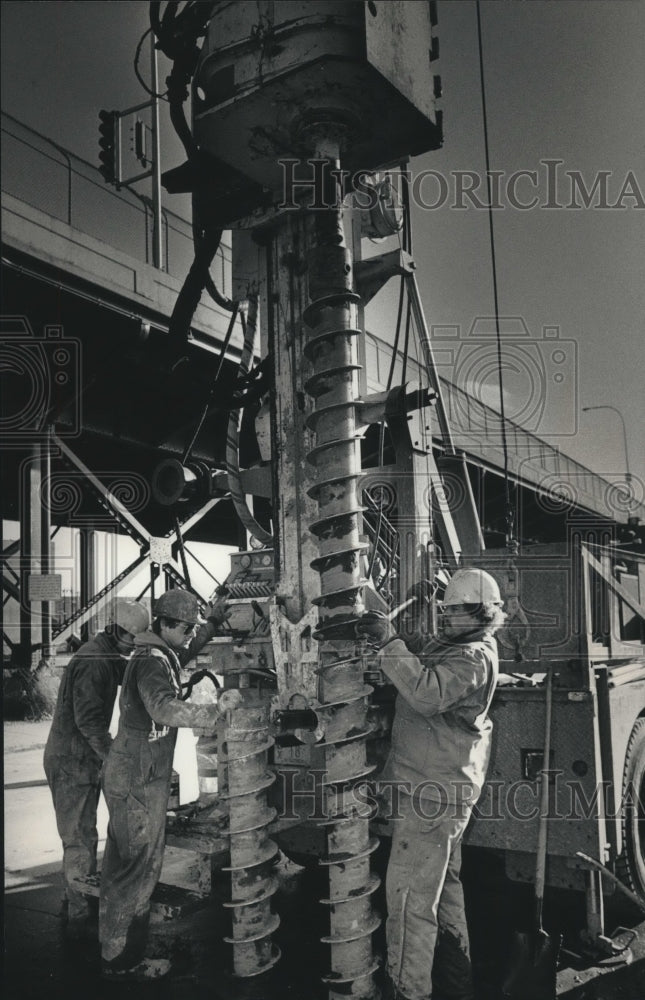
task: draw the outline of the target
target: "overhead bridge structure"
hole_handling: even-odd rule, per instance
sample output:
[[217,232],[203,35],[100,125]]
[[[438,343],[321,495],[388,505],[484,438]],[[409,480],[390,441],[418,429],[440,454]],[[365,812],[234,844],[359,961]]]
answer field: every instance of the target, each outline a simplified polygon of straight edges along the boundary
[[[97,168],[3,114],[3,359],[2,474],[3,518],[13,526],[3,552],[4,666],[31,668],[53,647],[82,634],[145,567],[150,592],[163,572],[169,585],[190,586],[190,539],[244,547],[226,478],[226,435],[230,408],[211,392],[217,369],[222,387],[234,384],[244,345],[240,318],[231,325],[231,313],[204,294],[195,312],[185,356],[168,367],[169,328],[174,306],[193,256],[191,224],[169,210],[163,213],[163,269],[150,264],[152,219],[149,200],[126,189],[106,189]],[[623,484],[601,478],[537,435],[507,419],[508,472],[516,490],[519,537],[529,541],[564,541],[572,525],[604,525],[616,539],[645,513]],[[456,451],[463,456],[488,549],[504,546],[502,426],[499,412],[446,380],[441,381]],[[268,527],[271,481],[248,414],[244,414],[239,441],[240,489],[256,496],[256,517]],[[51,538],[62,526],[78,530],[78,593],[74,602],[61,602],[56,580],[66,569],[53,563]],[[365,333],[365,385],[370,394],[384,390],[392,347],[388,331]],[[97,533],[134,539],[139,553],[126,565],[115,556],[112,574],[100,579],[96,550]],[[211,271],[224,296],[231,293],[231,246],[223,240]],[[174,492],[192,493],[179,469],[189,447],[194,477],[192,495],[179,505],[170,503]],[[420,372],[420,363],[411,360],[408,370],[411,382]],[[450,475],[443,472],[444,489],[450,490]],[[369,465],[370,440],[363,447]]]

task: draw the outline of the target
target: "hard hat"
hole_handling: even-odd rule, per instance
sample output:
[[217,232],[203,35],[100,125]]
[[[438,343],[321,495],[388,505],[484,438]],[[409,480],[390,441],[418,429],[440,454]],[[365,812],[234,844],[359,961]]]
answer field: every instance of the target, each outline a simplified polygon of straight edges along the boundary
[[155,617],[165,617],[192,624],[196,624],[199,620],[199,602],[195,595],[186,591],[178,589],[165,591],[156,602],[154,611]]
[[444,606],[472,604],[483,604],[492,603],[501,605],[503,602],[497,582],[489,573],[477,568],[469,568],[456,571],[446,587],[443,603]]
[[148,612],[144,605],[138,602],[130,600],[119,600],[116,605],[113,617],[114,623],[132,635],[136,635],[146,630],[149,625],[149,617]]

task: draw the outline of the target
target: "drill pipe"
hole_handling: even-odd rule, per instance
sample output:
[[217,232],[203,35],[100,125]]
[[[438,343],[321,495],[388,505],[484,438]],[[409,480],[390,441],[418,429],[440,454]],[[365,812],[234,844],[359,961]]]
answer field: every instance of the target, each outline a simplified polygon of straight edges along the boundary
[[221,749],[221,765],[222,799],[228,801],[230,849],[230,865],[225,869],[231,872],[232,900],[223,905],[231,910],[232,934],[224,939],[232,945],[234,974],[240,977],[251,977],[266,971],[279,960],[280,952],[271,937],[279,925],[279,917],[271,911],[271,900],[278,886],[271,874],[272,863],[278,853],[268,834],[268,826],[276,816],[276,810],[267,806],[267,791],[276,778],[267,768],[267,755],[274,742],[268,735],[268,708],[262,707],[252,709],[238,709],[232,713],[234,723],[226,729]]
[[[330,948],[330,973],[323,978],[330,988],[330,1000],[340,994],[370,1000],[377,995],[373,976],[379,964],[373,955],[371,936],[380,921],[371,904],[379,880],[370,874],[369,857],[376,844],[369,839],[369,819],[359,809],[350,792],[373,768],[366,765],[366,736],[369,731],[366,698],[372,688],[364,686],[362,664],[356,656],[355,623],[363,608],[362,595],[367,582],[361,572],[362,555],[367,547],[360,539],[362,507],[358,498],[357,482],[361,472],[359,435],[356,430],[357,409],[361,406],[355,383],[354,341],[361,332],[356,323],[356,305],[361,299],[352,289],[352,258],[344,240],[342,210],[328,207],[314,214],[315,239],[307,255],[310,302],[302,315],[308,331],[304,350],[314,369],[304,388],[314,400],[314,410],[306,422],[316,435],[316,445],[306,456],[317,472],[309,495],[318,502],[319,517],[309,528],[318,539],[319,555],[310,565],[320,574],[321,595],[313,601],[321,611],[316,637],[320,642],[319,693],[326,724],[325,740],[317,745],[324,757],[328,856],[321,862],[329,868],[329,934],[322,939]],[[327,167],[339,165],[331,158]]]

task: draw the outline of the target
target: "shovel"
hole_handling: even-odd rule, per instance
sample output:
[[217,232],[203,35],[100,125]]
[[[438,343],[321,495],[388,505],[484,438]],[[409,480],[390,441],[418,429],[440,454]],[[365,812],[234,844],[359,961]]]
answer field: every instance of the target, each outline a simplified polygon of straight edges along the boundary
[[535,930],[531,933],[515,933],[512,947],[509,970],[503,985],[503,996],[508,1000],[556,1000],[556,970],[561,938],[554,939],[544,930],[542,923],[547,845],[549,786],[548,771],[550,756],[551,721],[552,709],[552,674],[549,668],[546,675],[545,740],[544,744],[543,767],[540,777],[540,810],[537,842],[535,888]]

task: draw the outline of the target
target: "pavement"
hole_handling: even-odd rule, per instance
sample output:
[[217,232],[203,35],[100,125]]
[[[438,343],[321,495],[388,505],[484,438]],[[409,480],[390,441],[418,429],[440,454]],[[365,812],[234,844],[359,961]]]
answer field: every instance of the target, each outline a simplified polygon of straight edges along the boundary
[[[4,844],[5,889],[29,879],[30,870],[49,864],[60,867],[62,856],[61,844],[57,834],[54,809],[44,773],[42,760],[45,743],[49,732],[50,722],[4,722]],[[99,849],[103,851],[108,819],[106,804],[101,796],[97,819],[100,842]]]
[[[62,852],[42,765],[42,755],[49,728],[49,722],[7,722],[4,727],[5,837],[5,896],[4,901],[5,957],[3,980],[5,1000],[43,1000],[60,997],[66,1000],[110,1000],[117,997],[152,997],[171,1000],[327,1000],[327,991],[319,984],[326,956],[318,940],[325,932],[316,900],[321,894],[318,877],[283,859],[278,871],[279,889],[274,902],[282,922],[276,936],[283,957],[269,977],[239,982],[227,974],[230,956],[224,943],[227,911],[221,906],[228,889],[226,873],[216,877],[212,899],[204,909],[173,921],[155,925],[151,935],[151,950],[158,955],[172,955],[177,972],[172,980],[151,984],[104,983],[99,976],[98,949],[90,946],[67,946],[62,936],[60,867]],[[475,966],[482,988],[479,1000],[500,1000],[499,969],[506,963],[511,935],[509,898],[514,888],[498,878],[491,865],[472,855],[466,858],[464,875]],[[569,1000],[645,1000],[645,926],[637,915],[614,910],[614,903],[608,909],[607,927],[612,931],[616,923],[626,923],[636,931],[629,965],[617,960],[599,965],[576,961],[562,952],[555,996]],[[167,848],[162,881],[194,888],[194,859],[188,852]],[[571,948],[581,903],[562,897],[555,908],[565,923],[565,947]],[[99,812],[100,854],[103,848],[108,813],[102,800]],[[382,931],[375,936],[376,947],[382,946]]]

